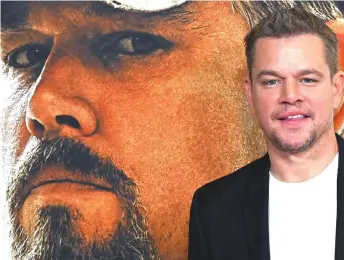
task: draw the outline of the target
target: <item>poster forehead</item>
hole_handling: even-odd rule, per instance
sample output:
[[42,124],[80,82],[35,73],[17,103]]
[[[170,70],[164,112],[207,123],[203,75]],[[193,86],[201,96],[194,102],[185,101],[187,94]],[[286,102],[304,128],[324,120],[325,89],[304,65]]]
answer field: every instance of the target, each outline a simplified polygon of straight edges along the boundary
[[173,7],[178,6],[186,2],[186,0],[121,0],[117,1],[107,0],[102,0],[105,2],[119,9],[134,11],[143,12],[151,12],[160,11],[172,8]]

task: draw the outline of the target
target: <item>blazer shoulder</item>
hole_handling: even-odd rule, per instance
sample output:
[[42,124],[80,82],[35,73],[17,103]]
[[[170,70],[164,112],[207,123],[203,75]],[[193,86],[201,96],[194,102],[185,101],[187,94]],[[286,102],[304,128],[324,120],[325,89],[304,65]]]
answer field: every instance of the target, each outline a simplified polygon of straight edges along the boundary
[[239,198],[241,193],[242,195],[245,191],[246,182],[252,178],[257,177],[257,174],[264,174],[266,168],[269,164],[269,159],[266,153],[264,156],[256,160],[229,174],[211,182],[206,184],[199,188],[196,192],[198,196],[204,200],[213,202],[222,197],[232,197]]

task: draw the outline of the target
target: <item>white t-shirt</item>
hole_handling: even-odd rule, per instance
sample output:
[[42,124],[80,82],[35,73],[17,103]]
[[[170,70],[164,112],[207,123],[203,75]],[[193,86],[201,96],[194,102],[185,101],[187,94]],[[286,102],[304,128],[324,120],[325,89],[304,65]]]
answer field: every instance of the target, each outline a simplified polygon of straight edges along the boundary
[[270,251],[271,260],[333,260],[335,255],[335,241],[336,229],[337,207],[337,186],[338,164],[338,153],[333,160],[322,173],[311,179],[300,183],[287,183],[277,180],[270,172],[269,185],[269,229]]

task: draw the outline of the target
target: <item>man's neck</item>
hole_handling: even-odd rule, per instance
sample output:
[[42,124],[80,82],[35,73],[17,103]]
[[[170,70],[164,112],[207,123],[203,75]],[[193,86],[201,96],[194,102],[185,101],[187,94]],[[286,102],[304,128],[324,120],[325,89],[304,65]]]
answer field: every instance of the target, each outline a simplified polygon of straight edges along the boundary
[[323,135],[314,145],[304,152],[296,153],[295,154],[282,152],[278,150],[272,145],[268,143],[268,149],[271,165],[271,172],[275,178],[285,182],[302,182],[310,179],[321,173],[330,163],[338,152],[338,146],[336,138],[333,132]]

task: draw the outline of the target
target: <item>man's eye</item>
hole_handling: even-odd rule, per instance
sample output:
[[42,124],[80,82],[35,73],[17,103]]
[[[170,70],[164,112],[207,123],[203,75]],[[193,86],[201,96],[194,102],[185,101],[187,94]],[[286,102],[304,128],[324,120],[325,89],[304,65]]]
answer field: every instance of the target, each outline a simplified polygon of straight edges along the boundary
[[263,85],[269,87],[275,86],[275,85],[279,84],[279,81],[277,80],[265,80],[264,82],[263,80]]
[[28,68],[33,67],[36,65],[45,63],[46,60],[49,55],[51,48],[51,47],[46,45],[40,44],[28,44],[16,49],[10,53],[7,57],[7,62],[8,66],[16,68]]
[[107,36],[102,40],[103,44],[101,45],[100,50],[103,55],[114,55],[118,56],[123,55],[148,55],[153,53],[160,49],[167,50],[173,46],[173,43],[159,36],[154,35],[147,33],[125,31],[123,32],[117,32],[113,34]]
[[314,79],[308,78],[303,78],[299,80],[301,81],[299,82],[306,84],[313,84],[319,81]]

